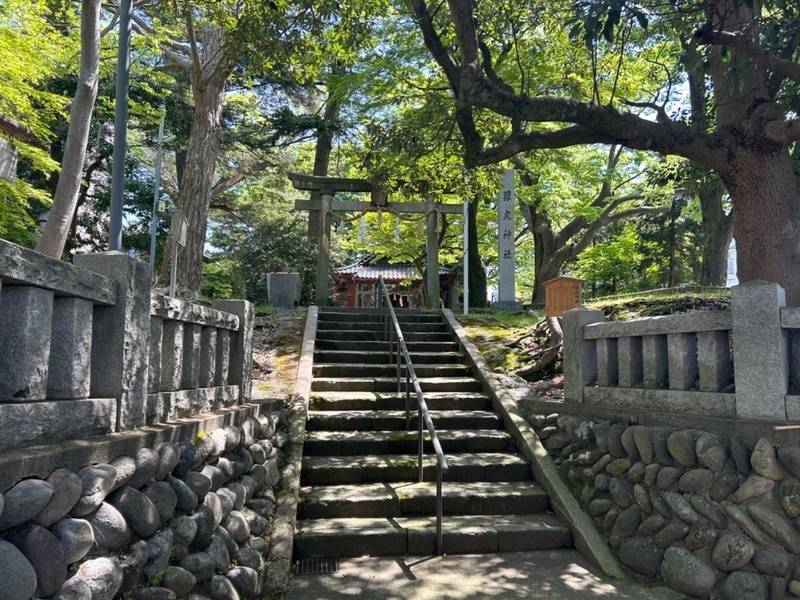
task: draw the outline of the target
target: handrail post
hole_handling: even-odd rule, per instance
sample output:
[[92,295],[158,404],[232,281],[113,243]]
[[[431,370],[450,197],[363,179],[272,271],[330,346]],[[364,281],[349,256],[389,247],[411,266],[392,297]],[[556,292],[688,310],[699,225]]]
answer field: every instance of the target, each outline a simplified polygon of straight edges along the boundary
[[405,397],[406,423],[406,431],[410,430],[410,370],[406,364],[406,374]]
[[394,342],[395,336],[392,328],[390,328],[389,333],[389,364],[392,364],[394,361]]
[[420,483],[424,481],[423,456],[424,443],[423,428],[422,400],[418,397],[418,480]]
[[398,396],[401,392],[401,363],[400,348],[398,347],[396,358],[396,376],[397,390]]
[[443,475],[441,465],[437,459],[436,506],[436,538],[437,536],[436,547],[437,553],[441,556],[444,554],[443,549],[443,534],[442,530],[443,508],[442,483]]

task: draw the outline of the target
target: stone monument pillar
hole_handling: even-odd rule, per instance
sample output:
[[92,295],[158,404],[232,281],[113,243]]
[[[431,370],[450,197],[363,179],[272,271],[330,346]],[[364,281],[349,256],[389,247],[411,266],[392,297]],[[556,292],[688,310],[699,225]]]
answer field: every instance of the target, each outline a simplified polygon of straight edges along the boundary
[[498,200],[498,298],[493,307],[508,310],[518,309],[522,306],[515,300],[515,204],[514,173],[513,169],[506,169],[503,175]]

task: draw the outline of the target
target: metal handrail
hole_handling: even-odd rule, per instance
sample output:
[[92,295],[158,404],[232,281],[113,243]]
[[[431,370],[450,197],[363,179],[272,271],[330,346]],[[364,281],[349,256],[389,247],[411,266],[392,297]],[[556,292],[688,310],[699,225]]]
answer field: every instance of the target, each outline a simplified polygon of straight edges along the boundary
[[412,386],[417,397],[418,405],[418,482],[424,482],[423,456],[424,446],[423,423],[428,432],[436,457],[436,552],[440,555],[444,555],[443,546],[442,521],[443,508],[442,487],[443,475],[449,468],[432,420],[403,335],[383,277],[379,277],[378,284],[379,293],[378,305],[384,338],[389,344],[390,363],[396,363],[397,393],[401,394],[401,368],[403,361],[405,368],[405,404],[406,430],[410,430],[410,398]]

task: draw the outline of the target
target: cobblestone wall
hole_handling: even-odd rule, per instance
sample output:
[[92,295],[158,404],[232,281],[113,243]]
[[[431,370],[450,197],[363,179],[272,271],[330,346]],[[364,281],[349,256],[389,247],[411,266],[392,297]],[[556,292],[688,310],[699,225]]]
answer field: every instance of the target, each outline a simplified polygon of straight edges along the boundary
[[558,466],[564,480],[600,528],[620,562],[641,578],[659,579],[672,588],[691,597],[731,600],[775,600],[800,596],[800,445],[774,445],[768,438],[760,438],[752,448],[737,436],[726,442],[711,434],[697,430],[672,430],[571,416],[528,414],[527,418]]
[[183,598],[258,599],[266,573],[276,502],[275,492],[280,482],[284,448],[288,440],[285,412],[248,417],[239,425],[198,432],[193,438],[141,448],[133,455],[120,455],[106,464],[91,464],[75,469],[58,468],[45,478],[22,479],[0,495],[0,597],[4,600],[27,600],[31,598],[52,598],[60,600],[108,600],[121,597],[153,600]]

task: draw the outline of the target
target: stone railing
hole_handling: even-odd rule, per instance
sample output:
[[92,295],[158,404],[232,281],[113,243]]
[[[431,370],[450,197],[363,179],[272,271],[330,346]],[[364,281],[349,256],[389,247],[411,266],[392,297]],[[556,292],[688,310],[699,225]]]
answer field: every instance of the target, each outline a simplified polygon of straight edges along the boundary
[[[234,404],[239,400],[240,388],[245,381],[249,387],[249,363],[244,363],[243,358],[250,355],[248,348],[253,315],[245,301],[219,301],[214,306],[225,307],[227,311],[187,302],[153,292],[151,298],[150,317],[150,335],[147,422],[164,422]],[[250,328],[245,335],[239,335],[243,323]],[[249,397],[249,388],[243,393]]]
[[151,292],[149,267],[142,261],[118,252],[76,256],[74,266],[0,239],[0,432],[0,450],[133,429],[154,422],[161,422],[249,399],[253,305],[241,300],[219,301],[211,308],[167,298]]
[[[731,310],[704,311],[623,321],[604,322],[602,311],[575,309],[564,314],[564,351],[565,401],[621,410],[653,410],[702,416],[753,419],[781,422],[800,420],[800,396],[790,395],[790,380],[795,390],[800,379],[800,361],[794,348],[800,349],[800,309],[785,307],[785,293],[779,285],[765,282],[751,282],[732,288]],[[795,368],[789,369],[790,359]]]

